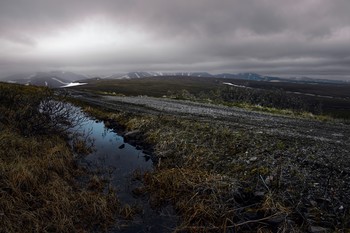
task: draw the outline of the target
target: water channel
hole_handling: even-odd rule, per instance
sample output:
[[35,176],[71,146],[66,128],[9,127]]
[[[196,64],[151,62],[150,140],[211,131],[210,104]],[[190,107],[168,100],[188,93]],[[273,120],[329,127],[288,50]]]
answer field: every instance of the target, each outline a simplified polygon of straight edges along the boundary
[[138,180],[133,179],[133,174],[135,171],[142,172],[151,171],[154,167],[149,155],[147,155],[141,150],[125,142],[123,137],[119,135],[111,129],[105,127],[104,123],[85,115],[81,112],[83,121],[72,130],[78,134],[93,145],[93,152],[81,159],[81,165],[93,170],[98,170],[101,175],[109,179],[110,183],[117,191],[117,195],[122,205],[138,206],[142,209],[142,213],[137,215],[133,220],[128,221],[116,220],[116,227],[110,230],[111,233],[125,233],[150,232],[155,233],[172,232],[176,226],[177,219],[171,207],[166,207],[161,210],[155,210],[150,207],[148,198],[147,196],[137,197],[131,193],[133,189],[142,185]]

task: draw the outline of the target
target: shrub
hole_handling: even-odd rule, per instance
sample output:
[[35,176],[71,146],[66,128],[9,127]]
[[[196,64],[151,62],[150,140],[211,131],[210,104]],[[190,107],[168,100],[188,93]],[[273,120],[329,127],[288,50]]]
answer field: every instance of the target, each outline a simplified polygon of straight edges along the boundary
[[79,114],[74,107],[66,103],[63,97],[59,97],[55,96],[52,90],[45,87],[24,86],[11,84],[0,84],[0,109],[1,113],[0,122],[5,125],[11,126],[13,130],[15,130],[26,136],[33,135],[46,135],[65,131],[78,123],[80,119]]

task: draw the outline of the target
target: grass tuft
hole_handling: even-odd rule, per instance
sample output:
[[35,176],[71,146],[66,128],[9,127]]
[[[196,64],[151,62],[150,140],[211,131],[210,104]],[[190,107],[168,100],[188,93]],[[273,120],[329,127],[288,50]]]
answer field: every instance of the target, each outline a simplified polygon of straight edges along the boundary
[[[4,84],[0,84],[0,109],[1,113],[0,120],[0,232],[88,232],[104,230],[115,223],[115,218],[120,207],[116,194],[112,189],[102,193],[103,186],[95,176],[91,178],[92,186],[86,187],[84,183],[78,182],[78,178],[89,175],[79,167],[65,136],[59,128],[54,128],[50,117],[42,116],[43,112],[37,109],[47,96],[50,91],[44,88]],[[42,119],[40,128],[36,123],[35,119]],[[83,144],[78,142],[79,148],[84,148]],[[34,118],[26,121],[28,116],[33,116]]]

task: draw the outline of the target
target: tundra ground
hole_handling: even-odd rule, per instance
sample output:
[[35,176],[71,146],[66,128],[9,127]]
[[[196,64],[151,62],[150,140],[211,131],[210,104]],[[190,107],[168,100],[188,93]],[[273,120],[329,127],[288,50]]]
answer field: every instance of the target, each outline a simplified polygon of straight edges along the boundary
[[293,232],[341,231],[350,227],[349,218],[350,175],[349,158],[350,145],[349,140],[350,126],[340,120],[322,121],[262,113],[230,107],[159,98],[102,96],[79,92],[74,92],[74,97],[85,103],[87,111],[119,130],[137,132],[133,142],[152,145],[153,157],[156,167],[155,171],[144,176],[145,186],[142,190],[149,193],[154,206],[171,203],[182,218],[182,222],[179,226],[178,231],[203,232],[257,232]]

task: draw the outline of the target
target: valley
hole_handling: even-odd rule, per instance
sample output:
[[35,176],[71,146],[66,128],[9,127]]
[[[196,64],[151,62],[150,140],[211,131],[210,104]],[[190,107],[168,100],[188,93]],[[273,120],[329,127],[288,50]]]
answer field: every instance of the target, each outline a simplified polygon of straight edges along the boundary
[[[31,110],[39,104],[49,104],[47,109],[52,112],[51,100],[68,101],[79,107],[78,115],[86,115],[91,125],[98,127],[90,132],[91,137],[73,138],[73,144],[65,145],[70,163],[69,172],[77,165],[80,169],[78,174],[72,174],[68,179],[87,180],[78,185],[73,182],[70,187],[77,190],[73,195],[92,194],[91,205],[100,201],[111,202],[111,206],[104,206],[96,213],[90,210],[90,204],[84,207],[91,211],[83,218],[72,215],[74,221],[65,228],[60,225],[60,217],[52,228],[57,229],[104,229],[110,232],[132,232],[136,229],[145,232],[156,227],[159,232],[255,232],[263,228],[268,232],[325,232],[349,229],[350,163],[350,135],[348,86],[335,84],[268,83],[264,81],[194,77],[149,77],[122,80],[100,79],[85,80],[86,85],[51,90],[46,87],[24,86],[13,84],[2,84],[2,108],[6,114],[0,123],[0,136],[6,138],[11,129],[18,131],[18,138],[26,137],[29,131],[30,140],[38,141],[37,137],[53,138],[53,133],[44,129],[57,130],[70,122],[64,119],[60,124],[50,122],[61,118],[45,118],[44,112]],[[147,162],[147,170],[135,168],[133,172],[119,161],[130,161],[134,157],[139,165]],[[35,117],[27,122],[11,121],[12,114],[23,119],[34,111]],[[20,224],[36,224],[45,225],[38,219],[48,217],[37,211],[39,217]],[[90,225],[89,218],[104,212],[104,217]],[[32,108],[18,106],[12,109],[7,102],[19,102]],[[6,211],[13,211],[9,205],[10,198],[7,194],[3,204],[8,205]],[[46,196],[35,196],[36,203],[50,198]],[[20,158],[26,155],[28,148],[24,143]],[[6,215],[6,221],[10,227],[15,219]],[[44,120],[37,129],[35,118]],[[36,177],[26,177],[24,182],[31,182]],[[34,93],[41,91],[44,95],[36,97]],[[54,205],[63,205],[58,198]],[[80,218],[87,225],[79,226]],[[15,147],[11,144],[10,151],[14,153]],[[44,150],[54,151],[51,145]],[[5,166],[12,167],[13,163],[7,162]],[[59,134],[61,141],[67,136]],[[82,161],[89,161],[86,167]],[[34,211],[41,210],[34,205]],[[16,180],[5,181],[10,184]],[[27,196],[18,196],[24,200]]]

